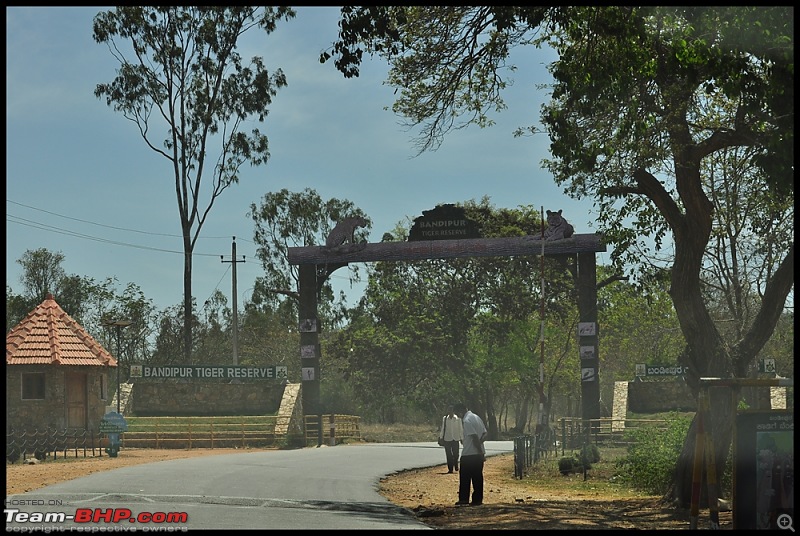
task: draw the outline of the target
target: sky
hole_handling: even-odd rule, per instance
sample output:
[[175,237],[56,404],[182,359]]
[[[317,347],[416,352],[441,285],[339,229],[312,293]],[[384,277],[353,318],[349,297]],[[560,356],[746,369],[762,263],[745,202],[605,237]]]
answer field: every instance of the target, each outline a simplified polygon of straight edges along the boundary
[[[298,7],[295,19],[280,22],[272,35],[254,34],[239,47],[243,58],[260,55],[270,71],[282,68],[289,83],[274,98],[265,123],[257,126],[269,137],[271,158],[264,166],[243,166],[240,181],[219,196],[201,232],[193,259],[193,295],[200,306],[218,289],[232,298],[232,240],[236,237],[237,264],[237,295],[240,306],[250,296],[255,279],[264,272],[255,255],[254,224],[246,213],[269,192],[314,190],[324,199],[349,199],[373,220],[369,242],[379,242],[383,234],[442,203],[459,203],[488,196],[496,208],[514,208],[524,205],[562,211],[578,233],[594,233],[592,201],[569,198],[540,163],[548,156],[549,140],[545,134],[514,138],[514,129],[539,123],[541,105],[549,99],[549,90],[539,87],[552,81],[545,66],[556,58],[553,52],[529,47],[510,58],[520,68],[512,74],[513,84],[503,95],[508,108],[491,116],[497,124],[484,129],[474,126],[449,133],[438,150],[417,155],[414,136],[391,111],[395,89],[384,84],[389,67],[382,59],[366,60],[358,78],[347,79],[330,63],[320,64],[319,55],[337,39],[339,9],[331,7]],[[101,7],[7,7],[6,285],[16,293],[22,292],[20,259],[25,252],[43,248],[63,255],[65,273],[101,281],[115,277],[119,291],[132,282],[160,309],[181,303],[183,284],[182,242],[173,177],[168,163],[146,146],[134,125],[94,96],[95,85],[112,81],[119,65],[106,46],[92,39],[92,20]],[[350,288],[345,275],[333,274],[334,289],[346,291],[348,304],[355,304],[364,287]],[[609,261],[599,254],[598,264]]]

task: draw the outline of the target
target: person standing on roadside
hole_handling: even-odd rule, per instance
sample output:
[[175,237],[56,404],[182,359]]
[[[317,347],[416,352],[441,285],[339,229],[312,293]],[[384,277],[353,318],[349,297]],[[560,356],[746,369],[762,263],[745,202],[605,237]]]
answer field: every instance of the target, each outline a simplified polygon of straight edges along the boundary
[[[464,438],[460,461],[460,474],[457,506],[480,506],[483,501],[484,482],[483,473],[485,457],[485,450],[484,445],[488,432],[483,422],[479,416],[468,410],[464,404],[460,403],[454,406],[455,414],[461,418]],[[472,500],[470,503],[470,487],[472,487]]]
[[459,443],[464,440],[462,421],[454,412],[454,406],[450,406],[448,413],[443,416],[439,437],[439,444],[444,447],[446,454],[446,458],[448,469],[448,473],[459,472]]

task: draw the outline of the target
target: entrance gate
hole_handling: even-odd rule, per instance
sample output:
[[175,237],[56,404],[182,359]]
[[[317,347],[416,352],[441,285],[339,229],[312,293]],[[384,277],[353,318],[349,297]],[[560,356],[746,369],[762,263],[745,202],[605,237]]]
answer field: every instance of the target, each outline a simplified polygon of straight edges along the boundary
[[605,252],[606,248],[598,234],[574,234],[570,237],[557,240],[546,240],[534,235],[505,238],[482,238],[421,240],[419,241],[345,244],[334,246],[288,247],[288,264],[299,266],[299,319],[303,415],[318,415],[319,421],[318,445],[322,444],[323,427],[320,403],[320,383],[319,364],[320,356],[319,335],[320,327],[317,315],[317,295],[319,286],[337,269],[353,262],[404,261],[472,257],[543,255],[574,261],[569,266],[577,285],[579,317],[578,345],[581,351],[582,418],[588,422],[599,423],[600,413],[599,365],[597,313],[596,252]]

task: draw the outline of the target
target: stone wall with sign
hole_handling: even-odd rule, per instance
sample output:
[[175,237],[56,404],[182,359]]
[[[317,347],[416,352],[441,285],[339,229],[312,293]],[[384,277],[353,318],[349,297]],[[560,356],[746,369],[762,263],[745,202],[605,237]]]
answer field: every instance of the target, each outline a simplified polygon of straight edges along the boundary
[[134,416],[221,416],[244,415],[261,415],[277,413],[283,395],[284,385],[278,382],[236,383],[218,383],[142,382],[134,382],[129,409]]
[[651,413],[671,411],[696,411],[696,402],[689,388],[681,378],[670,381],[659,381],[655,382],[643,381],[628,382],[628,410],[637,413]]

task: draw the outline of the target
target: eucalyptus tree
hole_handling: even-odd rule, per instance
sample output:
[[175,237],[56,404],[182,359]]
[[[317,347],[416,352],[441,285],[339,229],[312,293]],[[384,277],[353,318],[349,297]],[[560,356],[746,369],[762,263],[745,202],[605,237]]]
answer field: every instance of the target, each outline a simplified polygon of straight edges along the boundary
[[[487,112],[505,108],[501,95],[517,65],[507,65],[511,50],[519,46],[548,44],[559,56],[549,67],[554,80],[550,102],[543,107],[542,120],[551,141],[551,157],[543,162],[566,193],[577,198],[592,196],[599,209],[599,226],[607,243],[613,246],[612,261],[620,268],[628,266],[634,276],[668,245],[675,248],[667,263],[669,291],[686,344],[679,358],[690,370],[687,380],[697,394],[701,377],[732,377],[750,365],[772,335],[793,286],[793,225],[760,284],[762,289],[751,322],[736,340],[725,340],[709,311],[701,275],[708,259],[709,245],[718,217],[704,178],[703,164],[713,155],[735,148],[750,148],[761,190],[770,190],[793,200],[793,89],[793,8],[788,6],[698,7],[579,6],[575,7],[464,6],[343,7],[339,38],[320,58],[323,63],[331,58],[345,77],[356,76],[364,53],[380,55],[390,63],[388,82],[399,94],[392,109],[421,129],[420,150],[435,149],[449,131],[473,124],[485,126],[491,123]],[[719,475],[727,458],[732,436],[733,415],[728,395],[712,393],[713,439]],[[682,505],[689,505],[696,425],[693,421],[676,469],[675,488],[670,494]],[[765,222],[774,220],[771,203],[746,216]],[[707,113],[721,101],[733,114]],[[518,135],[541,132],[538,128],[521,126]]]
[[204,303],[202,309],[202,314],[198,316],[197,331],[195,335],[197,342],[192,354],[198,363],[219,364],[231,362],[232,334],[232,312],[226,296],[218,288],[211,295]]
[[[296,321],[299,296],[299,267],[288,263],[288,248],[324,245],[327,237],[337,222],[351,216],[363,217],[367,223],[363,228],[356,229],[354,239],[359,242],[366,241],[371,227],[371,221],[364,212],[350,201],[333,198],[324,201],[315,190],[307,188],[300,192],[291,192],[286,189],[265,194],[259,204],[251,203],[248,215],[254,222],[254,241],[257,246],[256,255],[264,270],[264,275],[256,278],[252,299],[254,303],[285,309],[284,313],[290,313]],[[318,292],[318,304],[320,308],[320,316],[327,320],[330,326],[336,325],[343,315],[344,293],[335,298],[329,275],[325,274]],[[353,265],[348,268],[351,283],[359,280],[358,265]]]
[[270,35],[279,21],[292,19],[296,13],[289,7],[223,6],[129,6],[99,13],[93,21],[93,39],[100,44],[106,44],[120,66],[113,82],[97,84],[94,94],[134,124],[146,145],[168,164],[178,207],[184,255],[183,284],[183,354],[185,362],[190,362],[193,343],[192,257],[197,240],[216,200],[225,190],[239,181],[239,171],[246,162],[255,166],[266,163],[270,155],[267,137],[256,128],[247,133],[243,127],[254,120],[263,123],[278,89],[288,84],[280,68],[271,74],[260,57],[254,57],[246,64],[237,51],[239,40],[247,32],[257,27]]
[[[773,278],[779,261],[793,242],[794,216],[794,201],[792,196],[787,196],[765,187],[762,171],[753,161],[759,153],[751,147],[732,147],[709,156],[703,164],[704,187],[714,208],[715,219],[701,276],[704,297],[720,331],[727,340],[741,340],[757,318],[766,288],[766,283]],[[736,376],[747,376],[753,361],[744,358],[734,364]]]
[[299,334],[296,329],[297,323],[297,317],[287,315],[284,309],[262,306],[254,306],[249,300],[244,303],[244,312],[240,316],[239,349],[241,363],[247,365],[272,366],[286,366],[290,378],[300,377],[301,372],[300,368],[301,364],[298,358],[298,349],[300,345]]

